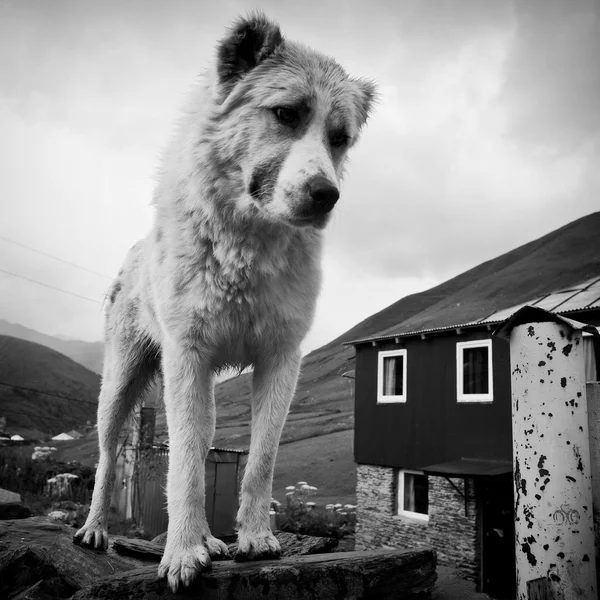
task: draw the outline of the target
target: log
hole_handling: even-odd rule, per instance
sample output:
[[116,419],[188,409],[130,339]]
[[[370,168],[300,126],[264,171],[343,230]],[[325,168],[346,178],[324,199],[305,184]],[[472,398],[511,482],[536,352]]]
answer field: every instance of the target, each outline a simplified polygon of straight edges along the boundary
[[[201,574],[185,593],[186,597],[202,600],[335,600],[345,599],[386,600],[399,598],[406,600],[430,598],[435,581],[435,553],[431,550],[412,551],[376,550],[288,557],[279,560],[248,563],[237,563],[233,561],[214,563],[211,571]],[[73,600],[94,600],[108,598],[115,600],[176,600],[182,595],[172,593],[165,580],[157,580],[156,565],[106,577],[79,591],[73,596]]]
[[[302,535],[279,531],[274,533],[280,544],[283,557],[298,555],[305,555],[327,553],[334,551],[338,545],[338,540],[330,538]],[[113,536],[113,548],[119,554],[143,559],[160,561],[162,557],[166,536],[162,535],[150,541],[126,538],[121,536]],[[236,553],[237,543],[228,544],[231,557]]]

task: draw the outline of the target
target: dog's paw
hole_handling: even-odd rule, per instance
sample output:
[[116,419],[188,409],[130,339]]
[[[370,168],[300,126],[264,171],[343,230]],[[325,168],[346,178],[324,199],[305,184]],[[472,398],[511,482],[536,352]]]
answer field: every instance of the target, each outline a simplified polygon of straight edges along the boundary
[[211,567],[211,559],[207,547],[201,543],[187,548],[179,548],[172,550],[167,549],[164,554],[158,569],[158,577],[162,579],[166,578],[172,591],[175,593],[180,586],[187,587],[194,581],[199,573],[209,570]]
[[270,530],[262,533],[252,535],[248,534],[238,533],[238,547],[234,557],[236,561],[247,561],[277,559],[281,556],[281,548],[279,543]]
[[105,528],[101,526],[94,526],[86,524],[73,535],[73,542],[78,545],[88,548],[100,551],[105,551],[108,547],[108,534]]
[[230,558],[229,548],[224,542],[213,536],[208,535],[205,542],[211,559],[214,560],[224,560]]

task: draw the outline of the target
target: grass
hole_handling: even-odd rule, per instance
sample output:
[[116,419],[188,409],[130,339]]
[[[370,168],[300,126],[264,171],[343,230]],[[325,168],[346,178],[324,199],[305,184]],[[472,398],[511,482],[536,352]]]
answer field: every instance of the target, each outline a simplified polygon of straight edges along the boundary
[[286,487],[286,498],[284,504],[273,498],[270,509],[275,512],[277,526],[280,530],[298,534],[326,537],[342,538],[354,533],[356,524],[356,506],[349,503],[344,505],[340,502],[328,504],[317,504],[315,499],[318,493],[318,488],[303,481]]
[[308,481],[319,490],[312,500],[323,505],[330,503],[354,504],[356,497],[356,466],[354,462],[352,449],[353,433],[350,429],[281,445],[279,449],[274,478],[273,497],[283,503],[286,498],[286,487],[301,481]]

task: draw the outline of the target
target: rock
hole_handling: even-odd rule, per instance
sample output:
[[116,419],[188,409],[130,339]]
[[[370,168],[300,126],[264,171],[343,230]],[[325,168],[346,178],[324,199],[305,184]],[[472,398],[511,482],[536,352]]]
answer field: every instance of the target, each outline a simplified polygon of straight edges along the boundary
[[60,523],[50,521],[43,516],[25,519],[0,521],[0,598],[15,598],[22,594],[22,599],[68,598],[84,585],[88,585],[99,578],[121,571],[138,567],[143,563],[118,555],[112,551],[102,554],[75,546],[72,541],[74,529]]
[[[301,600],[335,600],[342,599],[383,600],[394,599],[413,600],[430,598],[435,579],[435,553],[431,550],[412,551],[386,550],[363,551],[289,557],[278,560],[243,563],[225,561],[213,564],[212,570],[199,576],[186,592],[184,596],[206,600]],[[178,600],[182,595],[172,593],[165,580],[157,580],[156,565],[103,578],[77,592],[71,600],[97,600],[107,598],[114,600]]]
[[4,520],[21,519],[28,518],[32,516],[32,514],[29,508],[20,503],[0,503],[0,520]]
[[59,522],[67,523],[67,522],[69,518],[69,514],[67,511],[59,510],[55,510],[48,513],[47,517],[52,520],[61,521]]

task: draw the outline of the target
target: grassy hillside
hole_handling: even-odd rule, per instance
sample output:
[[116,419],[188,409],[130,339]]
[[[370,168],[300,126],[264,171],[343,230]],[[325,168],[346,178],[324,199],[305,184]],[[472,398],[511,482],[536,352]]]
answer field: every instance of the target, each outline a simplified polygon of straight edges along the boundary
[[34,342],[50,348],[64,355],[81,364],[90,370],[101,375],[102,370],[104,345],[103,342],[87,342],[79,340],[74,340],[64,339],[44,334],[29,328],[0,319],[0,335],[6,335],[28,341]]
[[[81,428],[88,420],[96,422],[96,405],[100,384],[99,376],[71,359],[45,346],[9,336],[0,335],[0,416],[7,416],[7,429],[11,432],[37,433],[54,435],[75,428]],[[36,392],[21,389],[19,387],[35,389],[40,391]],[[63,399],[55,396],[67,396],[73,399]],[[50,396],[39,392],[46,392],[54,395]]]

